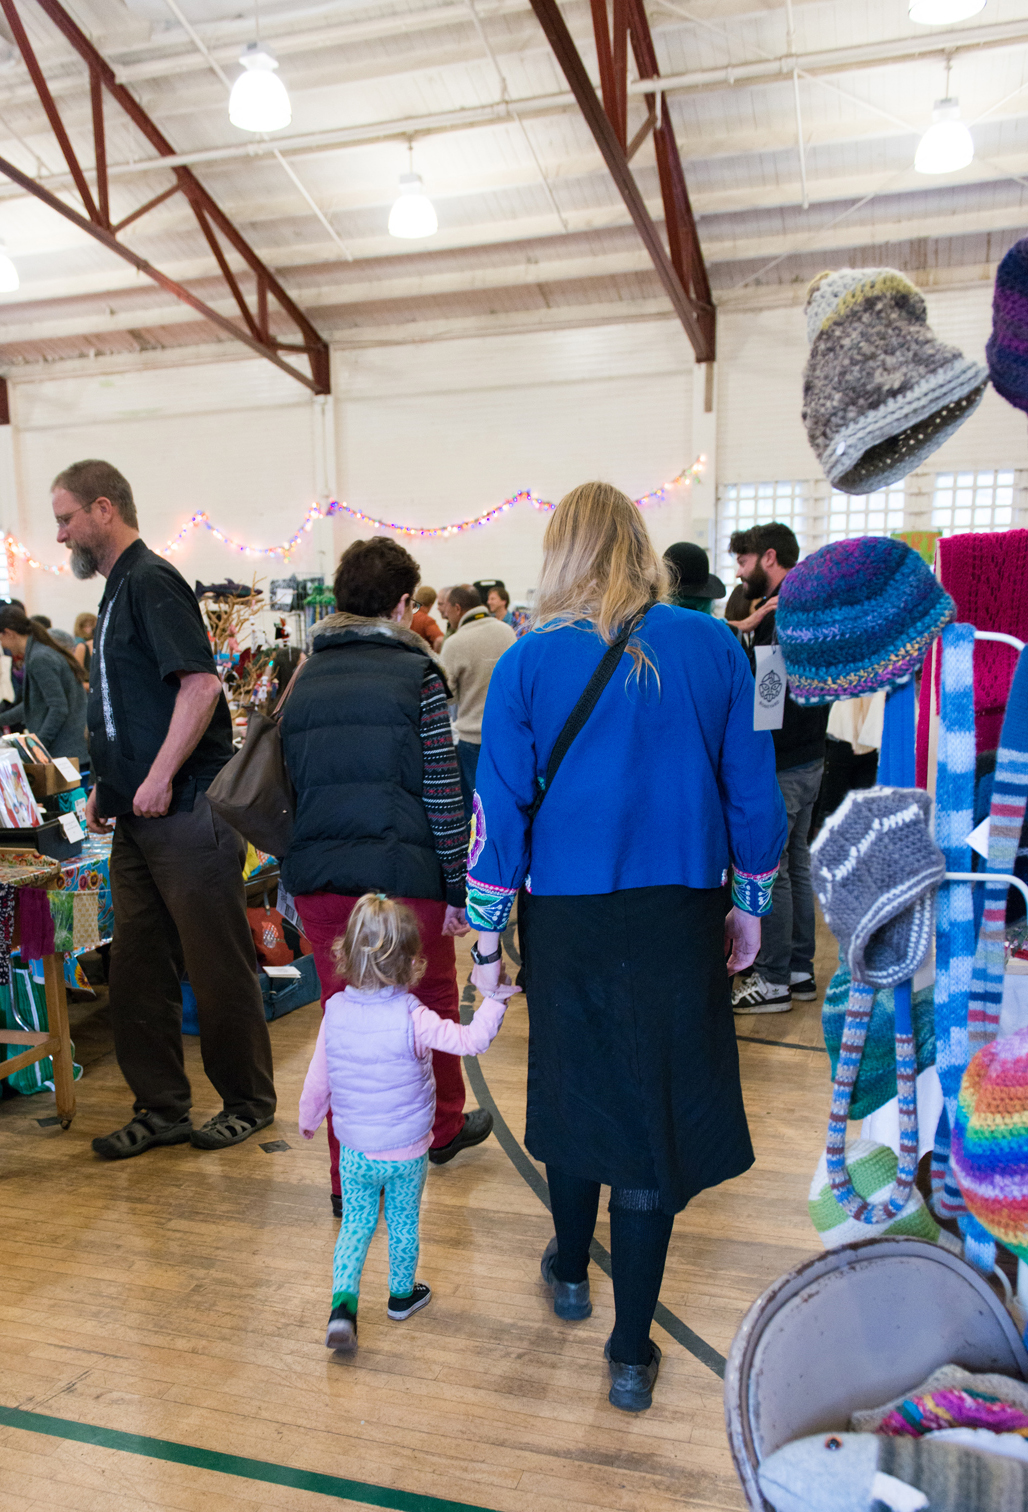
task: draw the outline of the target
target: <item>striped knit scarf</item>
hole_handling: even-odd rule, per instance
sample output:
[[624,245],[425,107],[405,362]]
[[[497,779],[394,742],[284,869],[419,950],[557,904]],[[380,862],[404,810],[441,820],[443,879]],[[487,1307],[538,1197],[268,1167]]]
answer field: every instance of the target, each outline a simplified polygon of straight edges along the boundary
[[[942,886],[939,890],[937,905],[935,1000],[936,1062],[944,1100],[932,1161],[933,1204],[939,1217],[951,1218],[967,1212],[952,1176],[947,1182],[950,1140],[962,1075],[968,1062],[968,1005],[975,948],[971,886]],[[947,871],[970,871],[971,851],[965,840],[973,827],[975,760],[975,736],[973,690],[974,626],[951,623],[943,632],[935,839],[945,855]]]

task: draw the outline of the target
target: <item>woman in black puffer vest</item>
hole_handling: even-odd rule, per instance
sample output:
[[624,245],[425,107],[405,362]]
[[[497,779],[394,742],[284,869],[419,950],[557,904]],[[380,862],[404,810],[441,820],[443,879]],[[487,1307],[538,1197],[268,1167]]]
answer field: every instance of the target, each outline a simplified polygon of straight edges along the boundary
[[[295,836],[280,868],[284,887],[293,895],[316,960],[324,1001],[346,984],[335,973],[331,947],[343,933],[357,897],[368,891],[382,891],[407,903],[417,915],[427,967],[417,997],[441,1016],[460,1021],[453,936],[467,931],[464,913],[467,837],[457,760],[447,712],[448,690],[442,668],[424,640],[409,629],[420,566],[393,540],[379,537],[353,543],[341,557],[334,584],[337,612],[314,627],[311,657],[298,676],[281,720],[285,761],[296,792]],[[482,1110],[464,1114],[465,1091],[459,1057],[433,1051],[437,1101],[430,1160],[438,1165],[489,1136],[493,1118]],[[338,1144],[329,1121],[333,1206],[339,1208]]]

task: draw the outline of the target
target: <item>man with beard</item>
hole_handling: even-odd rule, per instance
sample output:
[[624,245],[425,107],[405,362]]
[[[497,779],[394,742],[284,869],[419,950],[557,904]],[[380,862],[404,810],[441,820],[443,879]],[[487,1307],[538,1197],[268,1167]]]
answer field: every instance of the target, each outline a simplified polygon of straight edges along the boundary
[[[210,807],[205,790],[233,752],[231,720],[198,604],[180,573],[140,539],[134,497],[127,481],[110,463],[88,459],[62,471],[51,486],[58,541],[70,548],[73,574],[82,580],[100,573],[107,581],[96,624],[87,711],[95,785],[85,809],[89,830],[103,834],[116,819],[109,870],[115,921],[109,973],[110,1004],[118,1065],[135,1095],[134,1116],[124,1127],[92,1143],[103,1159],[126,1159],[152,1147],[190,1142],[200,1149],[226,1149],[271,1123],[275,1110],[271,1052],[241,876],[246,844]],[[184,1067],[181,1026],[182,980],[185,971],[197,997],[203,1065],[225,1106],[199,1129],[190,1122],[191,1091]]]
[[[786,691],[782,729],[772,731],[776,754],[776,773],[788,815],[788,839],[782,855],[770,913],[763,917],[761,949],[750,972],[737,976],[733,990],[733,1009],[736,1014],[778,1013],[790,1010],[793,999],[813,1002],[818,994],[814,977],[815,921],[808,838],[823,773],[829,706],[802,707]],[[739,556],[740,576],[754,605],[751,614],[741,627],[752,633],[741,637],[755,669],[754,647],[772,645],[775,640],[775,608],[779,586],[800,557],[797,537],[787,525],[775,522],[754,527],[746,537],[751,557]]]

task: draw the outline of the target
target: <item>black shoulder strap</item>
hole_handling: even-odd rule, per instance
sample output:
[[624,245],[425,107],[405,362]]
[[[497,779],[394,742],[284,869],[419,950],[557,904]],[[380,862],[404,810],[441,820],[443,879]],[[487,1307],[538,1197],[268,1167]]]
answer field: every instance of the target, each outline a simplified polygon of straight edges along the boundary
[[554,745],[548,763],[545,777],[534,799],[528,815],[530,823],[535,818],[560,766],[572,743],[585,725],[616,668],[631,636],[639,626],[645,614],[645,610],[630,621],[606,651],[567,719]]

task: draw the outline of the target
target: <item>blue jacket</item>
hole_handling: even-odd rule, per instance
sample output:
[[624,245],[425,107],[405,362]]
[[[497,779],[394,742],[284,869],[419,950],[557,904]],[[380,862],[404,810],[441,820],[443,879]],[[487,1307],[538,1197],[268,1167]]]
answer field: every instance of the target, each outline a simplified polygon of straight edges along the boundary
[[754,679],[742,647],[720,622],[688,610],[659,603],[648,612],[639,634],[657,668],[637,682],[627,653],[571,747],[529,833],[527,813],[556,739],[603,653],[603,644],[591,628],[572,626],[527,634],[503,655],[494,671],[485,707],[468,876],[468,918],[478,929],[504,928],[516,888],[527,879],[533,894],[582,895],[661,885],[709,889],[723,885],[732,865],[735,902],[754,915],[770,909],[771,888],[787,835],[786,813],[777,782],[772,735],[753,731]]

